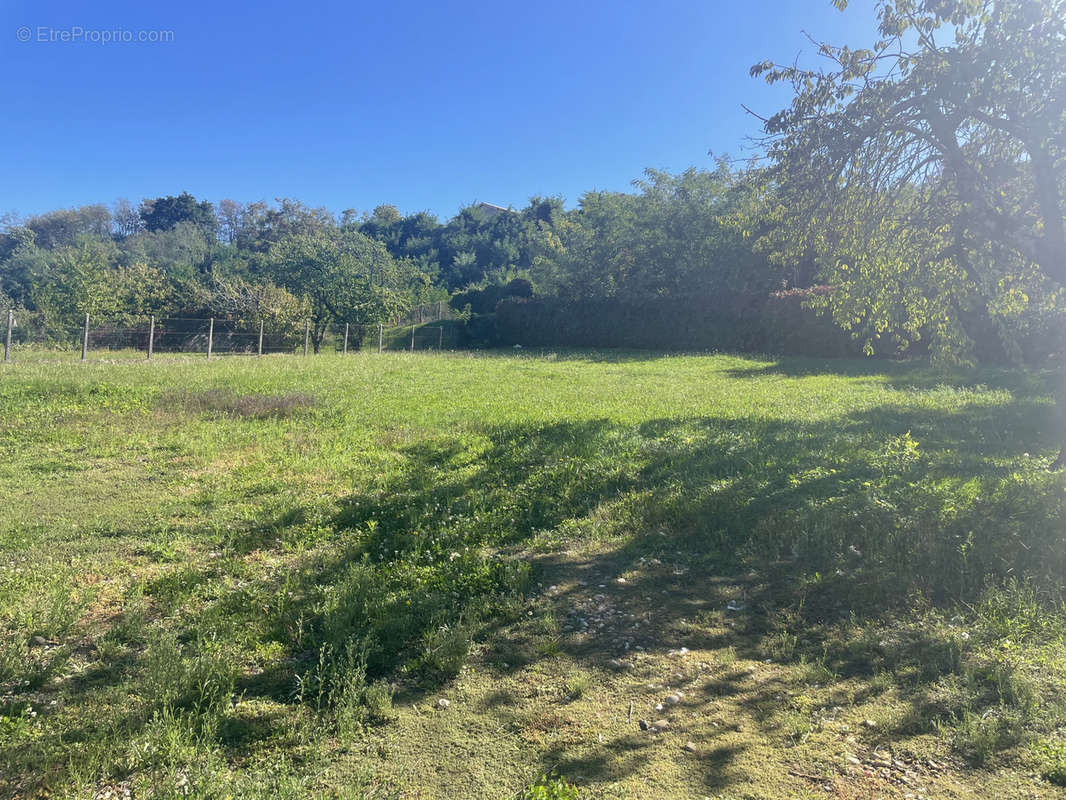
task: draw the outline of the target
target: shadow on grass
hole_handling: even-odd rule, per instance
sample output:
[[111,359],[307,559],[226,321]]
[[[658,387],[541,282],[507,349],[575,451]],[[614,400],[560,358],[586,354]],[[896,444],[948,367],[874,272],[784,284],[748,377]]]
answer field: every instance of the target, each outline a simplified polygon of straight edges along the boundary
[[[642,560],[684,565],[690,575],[637,579],[625,591],[655,608],[662,631],[694,615],[722,610],[732,589],[712,579],[760,570],[757,578],[731,580],[729,586],[751,584],[738,656],[761,657],[776,632],[772,615],[779,608],[799,608],[793,626],[810,629],[809,652],[822,652],[838,673],[869,671],[869,653],[830,652],[819,628],[852,614],[866,619],[892,613],[915,590],[937,601],[972,596],[990,575],[1057,576],[1066,571],[1060,528],[1066,512],[1062,480],[1020,454],[1041,452],[1051,413],[1041,395],[1022,388],[1010,404],[961,403],[955,411],[893,405],[820,422],[714,418],[660,419],[629,425],[601,420],[483,426],[471,436],[433,436],[398,450],[399,468],[372,486],[358,487],[326,516],[295,507],[227,540],[237,555],[261,548],[300,546],[308,555],[227,585],[199,611],[169,621],[192,651],[203,636],[255,635],[284,653],[257,675],[242,677],[235,688],[246,696],[296,703],[300,686],[313,686],[326,708],[351,699],[333,662],[349,652],[365,667],[368,679],[399,680],[405,697],[416,699],[457,673],[474,638],[507,647],[505,630],[524,617],[532,561],[574,540],[611,542],[611,547],[585,567],[590,581],[601,582]],[[624,739],[599,755],[568,760],[564,752],[544,754],[543,762],[591,779],[641,769],[643,740]],[[206,582],[191,573],[179,581],[158,579],[147,588],[174,610]],[[724,745],[709,760],[707,786],[726,787],[734,751]],[[20,777],[41,770],[41,751],[5,748],[3,754]],[[507,657],[510,669],[545,656],[532,636]],[[605,644],[560,644],[578,658],[603,655]],[[260,734],[238,724],[231,749],[236,756]],[[123,686],[138,665],[93,676],[96,689],[109,678]],[[137,735],[147,720],[130,716],[115,735],[126,741]],[[716,697],[738,692],[738,683],[725,677],[703,689]],[[705,636],[699,646],[726,647],[728,640]]]
[[1050,397],[1054,394],[1057,372],[1049,369],[1027,370],[1006,367],[984,366],[948,371],[931,366],[926,359],[827,359],[794,357],[779,359],[773,356],[751,356],[751,365],[726,370],[726,374],[733,378],[744,379],[774,376],[788,378],[801,378],[827,376],[876,379],[880,383],[901,389],[931,389],[939,387],[949,387],[965,390],[980,386],[1011,391],[1030,398],[1041,395]]
[[582,784],[591,784],[620,779],[639,772],[648,765],[652,758],[649,752],[655,746],[647,737],[636,734],[631,734],[615,738],[597,748],[595,752],[578,756],[572,755],[565,744],[553,745],[539,755],[543,773],[556,772]]

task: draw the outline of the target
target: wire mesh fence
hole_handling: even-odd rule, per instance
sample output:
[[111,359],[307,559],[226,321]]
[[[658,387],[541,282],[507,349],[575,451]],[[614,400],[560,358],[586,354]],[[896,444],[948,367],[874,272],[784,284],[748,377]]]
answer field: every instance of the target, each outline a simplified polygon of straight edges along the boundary
[[455,318],[455,313],[447,301],[442,300],[431,303],[423,304],[413,308],[405,314],[396,317],[390,321],[389,327],[405,327],[411,325],[421,325],[432,322],[451,320]]
[[454,349],[459,345],[458,328],[447,320],[399,325],[301,320],[241,320],[224,317],[209,318],[134,316],[103,318],[86,315],[80,325],[71,324],[69,320],[55,320],[38,313],[14,310],[6,312],[6,319],[0,319],[4,361],[12,361],[22,352],[45,352],[73,354],[84,360],[98,354],[140,356],[148,359],[169,354],[198,354],[208,358],[225,356],[306,355],[368,351],[428,351]]

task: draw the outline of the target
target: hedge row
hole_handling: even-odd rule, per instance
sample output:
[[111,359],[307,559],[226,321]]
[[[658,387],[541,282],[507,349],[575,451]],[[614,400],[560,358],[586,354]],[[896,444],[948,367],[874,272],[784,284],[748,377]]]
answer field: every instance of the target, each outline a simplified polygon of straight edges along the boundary
[[533,296],[533,286],[528,280],[521,278],[516,278],[503,285],[492,284],[481,288],[471,288],[456,294],[449,301],[450,306],[457,311],[462,312],[468,307],[472,314],[477,315],[492,314],[500,301],[506,298],[529,298]]
[[[832,357],[859,355],[862,344],[804,306],[814,292],[825,289],[782,292],[763,298],[749,296],[659,297],[633,302],[610,299],[601,300],[567,301],[555,298],[502,299],[495,308],[495,344],[506,346],[570,347],[742,351]],[[482,320],[481,338],[488,333]]]

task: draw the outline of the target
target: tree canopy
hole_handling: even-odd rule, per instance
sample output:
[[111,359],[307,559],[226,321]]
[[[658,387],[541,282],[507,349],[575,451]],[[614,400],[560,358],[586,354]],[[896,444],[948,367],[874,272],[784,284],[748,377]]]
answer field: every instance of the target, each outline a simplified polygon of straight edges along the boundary
[[771,82],[789,82],[796,92],[790,106],[764,121],[771,164],[767,177],[782,215],[773,233],[788,244],[776,252],[791,260],[813,251],[822,266],[822,277],[838,288],[825,299],[841,325],[860,329],[872,340],[889,330],[906,331],[913,340],[924,329],[933,333],[940,353],[963,355],[970,338],[964,321],[976,307],[999,312],[1001,320],[1022,309],[1054,310],[1066,280],[1066,161],[1066,2],[1055,0],[884,0],[878,4],[879,34],[867,49],[819,44],[828,68],[819,70],[764,62],[751,69]]
[[277,283],[308,302],[312,341],[317,354],[328,324],[335,322],[346,322],[361,325],[382,322],[405,307],[405,300],[418,273],[408,262],[394,260],[383,244],[351,229],[310,230],[287,236],[272,246],[269,257],[272,276]]

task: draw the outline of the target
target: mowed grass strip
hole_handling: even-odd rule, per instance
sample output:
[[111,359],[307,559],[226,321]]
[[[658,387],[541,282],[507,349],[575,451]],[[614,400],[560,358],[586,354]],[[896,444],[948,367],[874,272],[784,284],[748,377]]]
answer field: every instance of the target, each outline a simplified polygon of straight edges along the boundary
[[0,747],[0,793],[11,796],[193,796],[508,797],[551,769],[576,782],[583,796],[877,796],[876,791],[966,797],[992,781],[1006,797],[1048,790],[1066,773],[1062,697],[1065,478],[1045,469],[1054,454],[1050,375],[992,370],[945,374],[914,364],[612,353],[403,354],[264,358],[115,357],[83,364],[30,353],[0,371]]

